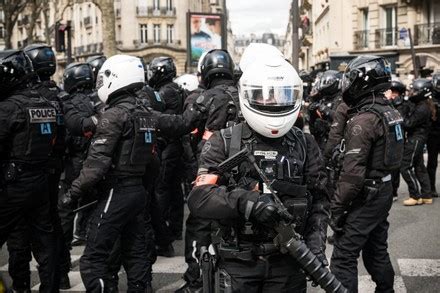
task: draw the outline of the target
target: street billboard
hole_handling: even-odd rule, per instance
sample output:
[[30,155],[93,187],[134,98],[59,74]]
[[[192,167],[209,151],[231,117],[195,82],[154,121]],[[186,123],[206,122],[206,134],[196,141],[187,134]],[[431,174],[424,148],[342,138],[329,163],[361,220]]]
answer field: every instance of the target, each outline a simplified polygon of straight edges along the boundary
[[198,60],[204,52],[214,49],[222,49],[226,47],[226,32],[223,15],[222,14],[188,13],[187,16],[187,38],[188,42],[187,46],[188,50],[188,61],[190,66],[197,66]]

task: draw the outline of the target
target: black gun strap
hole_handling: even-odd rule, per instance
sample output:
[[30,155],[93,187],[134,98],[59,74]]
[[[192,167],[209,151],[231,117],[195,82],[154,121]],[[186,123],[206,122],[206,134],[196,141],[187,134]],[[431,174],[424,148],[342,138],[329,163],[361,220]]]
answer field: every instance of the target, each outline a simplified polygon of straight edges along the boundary
[[230,143],[229,152],[228,157],[231,157],[237,153],[241,150],[242,140],[242,136],[243,124],[241,123],[232,127],[232,131]]

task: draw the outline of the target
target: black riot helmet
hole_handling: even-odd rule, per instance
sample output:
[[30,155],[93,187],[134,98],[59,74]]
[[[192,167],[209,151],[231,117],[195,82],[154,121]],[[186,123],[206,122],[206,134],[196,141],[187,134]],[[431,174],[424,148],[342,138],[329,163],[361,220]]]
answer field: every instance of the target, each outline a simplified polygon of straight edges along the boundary
[[318,90],[322,97],[323,96],[331,96],[337,93],[339,89],[340,77],[340,75],[338,71],[332,70],[326,70],[322,75],[319,81]]
[[96,81],[97,76],[100,69],[104,63],[107,59],[104,55],[98,55],[94,56],[91,56],[87,58],[86,63],[87,63],[91,66],[94,76],[94,80]]
[[389,89],[391,80],[391,69],[389,64],[385,58],[379,56],[369,55],[363,55],[354,59],[348,64],[343,76],[341,84],[341,89],[344,102],[350,106],[354,106],[363,100],[366,95],[371,94],[384,92],[385,90]]
[[43,44],[32,44],[25,47],[24,51],[29,57],[32,62],[33,67],[35,72],[41,80],[49,80],[51,76],[55,74],[56,68],[56,60],[55,53],[49,45]]
[[391,83],[390,90],[398,92],[400,96],[404,95],[406,91],[406,87],[403,83],[398,80],[392,80]]
[[63,78],[64,90],[70,94],[79,89],[92,89],[94,86],[94,77],[92,67],[87,63],[70,63],[66,68],[64,72]]
[[432,93],[432,83],[429,79],[420,78],[415,80],[414,80],[412,84],[410,85],[409,96],[409,100],[415,103],[425,100],[431,97]]
[[176,76],[176,68],[173,59],[170,57],[156,57],[150,62],[148,69],[148,83],[151,87],[156,88],[162,84],[167,82],[171,82]]
[[3,95],[8,93],[11,91],[24,86],[31,81],[35,74],[33,70],[32,63],[30,59],[23,51],[19,50],[6,50],[4,51],[0,51],[0,93],[3,99]]
[[203,59],[201,66],[201,83],[208,87],[213,79],[221,77],[221,78],[233,80],[234,76],[234,63],[230,55],[226,50],[215,49],[208,52]]
[[438,95],[440,94],[440,73],[437,73],[432,76],[432,88],[434,93]]

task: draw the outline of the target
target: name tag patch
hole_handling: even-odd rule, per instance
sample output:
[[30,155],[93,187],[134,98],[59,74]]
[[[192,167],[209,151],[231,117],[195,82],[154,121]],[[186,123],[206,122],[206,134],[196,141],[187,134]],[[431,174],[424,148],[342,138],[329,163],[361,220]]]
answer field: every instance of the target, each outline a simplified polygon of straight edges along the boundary
[[55,109],[51,108],[30,108],[32,109],[28,109],[30,118],[30,123],[51,123],[56,122],[57,114]]
[[254,154],[254,156],[263,156],[267,159],[276,159],[277,155],[278,155],[278,151],[255,151]]

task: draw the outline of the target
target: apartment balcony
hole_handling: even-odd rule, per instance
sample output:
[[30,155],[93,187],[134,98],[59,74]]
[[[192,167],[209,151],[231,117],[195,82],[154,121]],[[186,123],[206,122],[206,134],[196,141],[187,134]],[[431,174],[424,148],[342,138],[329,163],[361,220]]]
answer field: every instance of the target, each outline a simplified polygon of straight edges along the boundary
[[176,8],[170,8],[164,7],[158,8],[154,7],[138,6],[136,10],[138,18],[139,17],[176,17]]
[[393,27],[393,28],[376,29],[375,32],[375,48],[378,49],[386,47],[398,46],[399,35],[399,31],[398,29]]
[[144,6],[139,6],[137,7],[136,8],[136,15],[139,17],[145,17],[149,15],[149,11],[148,7]]
[[359,50],[363,49],[368,48],[369,38],[369,30],[362,30],[358,31],[355,31],[354,34],[354,46],[355,50]]
[[440,22],[436,23],[428,24],[419,24],[414,26],[414,43],[416,46],[425,45],[439,45],[440,43]]
[[88,17],[84,17],[83,22],[84,26],[87,28],[91,28],[92,26],[92,20],[90,16],[86,16]]

